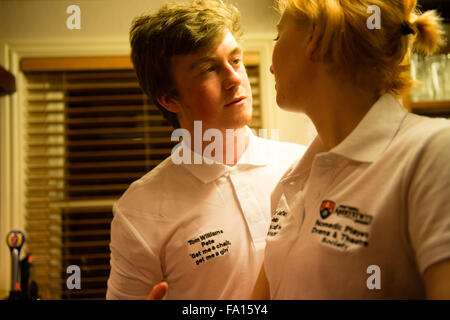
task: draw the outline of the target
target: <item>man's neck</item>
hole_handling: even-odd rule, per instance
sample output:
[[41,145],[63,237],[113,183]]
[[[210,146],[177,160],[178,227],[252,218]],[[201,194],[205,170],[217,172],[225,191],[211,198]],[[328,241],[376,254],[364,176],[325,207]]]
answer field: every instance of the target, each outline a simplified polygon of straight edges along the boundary
[[203,156],[204,157],[213,159],[217,161],[217,159],[225,165],[232,166],[236,165],[247,149],[250,138],[250,131],[246,126],[235,129],[221,129],[223,130],[216,129],[214,130],[202,128],[202,130],[189,130],[191,139],[191,141],[184,141],[194,152]]
[[249,144],[250,136],[249,129],[246,127],[235,129],[228,129],[224,136],[224,147],[223,154],[224,164],[230,166],[234,166],[240,159],[247,149]]

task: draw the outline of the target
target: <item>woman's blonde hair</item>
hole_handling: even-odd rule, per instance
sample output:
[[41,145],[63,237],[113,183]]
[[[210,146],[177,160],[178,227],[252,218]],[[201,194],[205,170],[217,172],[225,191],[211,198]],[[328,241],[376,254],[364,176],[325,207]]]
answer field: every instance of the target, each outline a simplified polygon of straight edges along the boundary
[[[389,93],[400,95],[412,87],[414,83],[410,75],[409,57],[412,49],[416,50],[428,55],[433,53],[444,43],[442,21],[435,11],[428,11],[422,14],[416,7],[417,0],[278,0],[278,6],[281,12],[285,11],[295,17],[298,21],[314,23],[319,29],[321,34],[319,43],[313,57],[322,61],[331,61],[333,66],[359,83],[374,86],[378,94]],[[368,13],[368,7],[376,5],[380,8],[381,29],[369,29],[367,23],[372,13]]]

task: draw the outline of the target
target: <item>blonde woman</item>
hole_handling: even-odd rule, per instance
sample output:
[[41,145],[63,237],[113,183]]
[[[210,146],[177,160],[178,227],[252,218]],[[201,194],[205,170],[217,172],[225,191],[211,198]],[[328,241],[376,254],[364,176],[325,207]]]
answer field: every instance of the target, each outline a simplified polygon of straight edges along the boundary
[[[313,121],[318,134],[302,159],[287,171],[272,194],[272,221],[268,235],[263,268],[254,291],[254,299],[397,299],[450,298],[450,120],[432,119],[409,114],[397,98],[412,86],[407,63],[412,47],[431,55],[442,42],[441,22],[434,12],[418,13],[415,0],[386,0],[280,0],[281,15],[271,69],[276,81],[277,101],[281,109],[304,113]],[[379,8],[380,28],[369,29],[367,22]]]

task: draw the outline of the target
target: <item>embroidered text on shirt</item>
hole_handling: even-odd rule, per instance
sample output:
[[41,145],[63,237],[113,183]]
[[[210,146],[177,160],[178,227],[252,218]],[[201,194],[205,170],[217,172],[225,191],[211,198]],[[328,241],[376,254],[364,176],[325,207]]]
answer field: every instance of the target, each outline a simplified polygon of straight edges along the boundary
[[217,238],[224,233],[223,230],[216,230],[218,231],[208,232],[203,234],[193,239],[187,241],[190,246],[197,244],[201,244],[201,247],[197,245],[195,249],[193,249],[198,251],[189,253],[189,255],[195,262],[196,267],[197,266],[216,257],[226,255],[224,254],[229,253],[229,247],[232,243],[228,240]]

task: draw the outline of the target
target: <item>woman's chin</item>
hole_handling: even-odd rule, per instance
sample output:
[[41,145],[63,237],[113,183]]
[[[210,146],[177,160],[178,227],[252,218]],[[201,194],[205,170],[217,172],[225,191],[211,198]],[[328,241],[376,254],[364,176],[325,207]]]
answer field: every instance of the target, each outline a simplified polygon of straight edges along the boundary
[[285,111],[289,112],[300,113],[304,113],[304,111],[300,108],[298,106],[294,106],[286,103],[277,99],[277,104],[279,108]]

